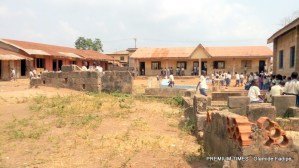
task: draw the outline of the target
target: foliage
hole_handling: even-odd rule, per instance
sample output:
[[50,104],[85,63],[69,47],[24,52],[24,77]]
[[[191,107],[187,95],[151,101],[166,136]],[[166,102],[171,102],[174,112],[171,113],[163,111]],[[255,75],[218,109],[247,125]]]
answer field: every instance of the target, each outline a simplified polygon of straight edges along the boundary
[[87,50],[102,51],[103,53],[103,46],[101,40],[97,38],[94,39],[96,40],[89,39],[91,38],[78,37],[78,38],[75,43],[75,47],[78,49]]
[[173,105],[178,106],[183,106],[183,98],[180,96],[174,96],[176,97],[168,98],[165,100],[165,104]]

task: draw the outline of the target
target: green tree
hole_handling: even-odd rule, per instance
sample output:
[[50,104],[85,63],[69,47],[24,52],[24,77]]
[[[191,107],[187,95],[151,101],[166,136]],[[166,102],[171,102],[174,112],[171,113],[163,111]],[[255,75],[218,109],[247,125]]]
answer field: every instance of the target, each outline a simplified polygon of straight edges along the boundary
[[96,38],[94,41],[91,39],[90,38],[78,37],[78,38],[75,43],[75,47],[78,49],[87,50],[102,51],[103,52],[102,46],[103,48],[103,46],[100,39]]

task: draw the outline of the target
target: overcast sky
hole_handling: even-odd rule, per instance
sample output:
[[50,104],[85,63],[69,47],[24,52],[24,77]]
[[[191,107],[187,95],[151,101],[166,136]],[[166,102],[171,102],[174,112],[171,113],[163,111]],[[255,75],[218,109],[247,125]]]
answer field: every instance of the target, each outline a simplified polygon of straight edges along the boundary
[[280,28],[282,19],[293,14],[295,11],[299,10],[299,0],[203,0],[0,0],[0,38],[4,38],[36,42],[73,47],[76,39],[80,36],[91,38],[98,38],[102,40],[104,53],[109,53],[118,50],[124,50],[130,47],[134,47],[134,42],[133,38],[137,38],[137,47],[176,47],[195,46],[200,43],[206,46],[214,46],[267,45],[266,41],[272,34]]

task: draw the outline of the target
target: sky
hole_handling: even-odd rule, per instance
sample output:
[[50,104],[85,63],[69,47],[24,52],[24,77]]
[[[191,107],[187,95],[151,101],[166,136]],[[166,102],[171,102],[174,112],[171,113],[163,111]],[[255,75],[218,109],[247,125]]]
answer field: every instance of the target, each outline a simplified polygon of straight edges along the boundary
[[4,38],[73,47],[77,38],[81,36],[92,39],[99,38],[103,44],[104,53],[109,53],[135,47],[134,38],[136,38],[136,43],[137,47],[193,47],[201,44],[204,46],[233,46],[266,45],[271,48],[273,44],[267,44],[267,39],[274,33],[282,27],[281,23],[284,18],[292,16],[294,12],[299,10],[299,0],[252,0],[0,0],[0,38]]

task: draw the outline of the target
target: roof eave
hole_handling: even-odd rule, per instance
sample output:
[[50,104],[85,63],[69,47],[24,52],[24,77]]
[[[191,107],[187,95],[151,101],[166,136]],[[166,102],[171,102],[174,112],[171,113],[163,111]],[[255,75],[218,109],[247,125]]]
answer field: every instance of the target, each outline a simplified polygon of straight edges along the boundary
[[297,26],[299,25],[299,17],[297,18],[293,21],[276,32],[270,37],[267,41],[268,44],[273,42],[274,40],[275,39],[280,36],[288,32],[293,29]]

